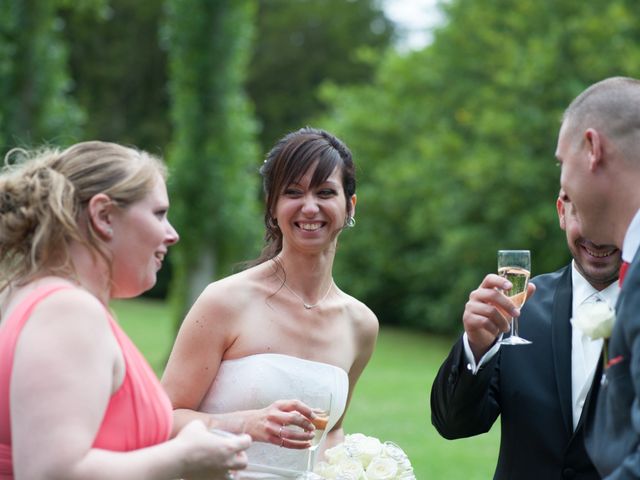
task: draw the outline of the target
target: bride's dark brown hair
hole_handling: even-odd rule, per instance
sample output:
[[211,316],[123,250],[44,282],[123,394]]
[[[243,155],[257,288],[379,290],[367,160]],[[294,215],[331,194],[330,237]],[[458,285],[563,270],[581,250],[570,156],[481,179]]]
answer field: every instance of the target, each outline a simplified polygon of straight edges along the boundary
[[278,141],[268,154],[260,170],[263,181],[263,189],[265,197],[265,246],[259,258],[249,264],[256,265],[276,257],[282,248],[282,233],[273,214],[280,194],[291,184],[300,180],[313,164],[317,162],[309,187],[314,188],[323,183],[332,174],[336,167],[340,169],[346,202],[345,208],[348,216],[350,216],[352,207],[350,200],[356,189],[355,168],[350,150],[341,140],[326,131],[309,127],[306,127],[288,134]]

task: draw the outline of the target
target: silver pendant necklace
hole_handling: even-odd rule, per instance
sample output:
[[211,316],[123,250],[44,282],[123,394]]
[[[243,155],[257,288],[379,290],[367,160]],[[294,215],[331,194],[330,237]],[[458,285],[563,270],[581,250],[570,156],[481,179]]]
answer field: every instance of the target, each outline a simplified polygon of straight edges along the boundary
[[290,292],[302,302],[303,307],[307,310],[312,309],[316,307],[326,299],[331,291],[334,284],[333,279],[332,279],[327,291],[321,299],[314,304],[309,304],[299,295],[292,289],[291,289],[287,283],[283,279],[283,284],[289,292]]

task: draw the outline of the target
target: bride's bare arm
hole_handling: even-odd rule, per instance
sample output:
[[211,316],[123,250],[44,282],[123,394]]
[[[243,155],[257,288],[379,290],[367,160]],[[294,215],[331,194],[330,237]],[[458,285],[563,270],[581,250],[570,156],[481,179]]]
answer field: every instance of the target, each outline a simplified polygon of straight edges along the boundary
[[[225,353],[239,336],[239,312],[236,300],[238,293],[231,281],[221,281],[208,286],[190,309],[180,329],[162,379],[162,383],[170,398],[174,409],[174,434],[187,423],[195,418],[201,420],[210,428],[217,428],[239,433],[247,433],[256,441],[267,442],[291,448],[308,448],[312,436],[311,409],[298,400],[279,400],[265,408],[219,414],[213,414],[197,411],[217,374]],[[296,425],[305,431],[292,429],[282,430],[285,425]]]

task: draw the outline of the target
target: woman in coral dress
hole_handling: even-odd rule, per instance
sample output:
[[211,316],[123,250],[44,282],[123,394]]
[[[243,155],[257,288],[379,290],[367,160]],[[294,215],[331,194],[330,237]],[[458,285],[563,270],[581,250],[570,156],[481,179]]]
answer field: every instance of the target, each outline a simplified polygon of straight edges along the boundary
[[169,441],[172,425],[170,402],[148,364],[120,327],[107,307],[110,299],[133,297],[152,287],[167,250],[179,237],[167,219],[168,201],[162,163],[146,153],[112,143],[84,142],[64,150],[50,149],[28,154],[22,162],[5,168],[0,175],[0,479],[123,479],[228,478],[229,470],[243,468],[246,462],[245,448],[251,443],[248,436],[221,437],[208,431],[201,421],[186,425],[175,438]]

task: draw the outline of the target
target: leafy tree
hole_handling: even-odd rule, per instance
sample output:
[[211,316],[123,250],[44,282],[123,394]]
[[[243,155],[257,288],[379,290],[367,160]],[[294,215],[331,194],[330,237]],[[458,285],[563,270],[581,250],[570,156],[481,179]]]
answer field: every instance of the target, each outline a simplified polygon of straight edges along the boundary
[[370,59],[388,47],[393,37],[393,29],[376,0],[260,0],[257,21],[257,40],[251,61],[248,91],[255,105],[257,115],[261,122],[260,140],[265,151],[287,132],[301,127],[325,108],[316,92],[321,82],[328,81],[338,84],[366,83],[371,77],[374,67]]
[[62,23],[56,9],[61,2],[53,0],[3,0],[0,21],[0,97],[2,105],[0,112],[0,148],[4,152],[15,146],[29,146],[46,142],[61,144],[73,142],[79,133],[83,118],[83,113],[69,94],[71,84],[66,64],[67,58],[67,49],[61,38]]
[[74,83],[73,95],[90,116],[85,128],[85,137],[134,145],[162,156],[171,138],[171,127],[168,114],[169,102],[167,87],[167,54],[160,44],[160,28],[163,14],[162,2],[143,0],[133,2],[126,0],[93,0],[98,4],[92,8],[82,8],[87,3],[67,1],[68,6],[62,11],[66,25],[64,32],[70,51],[69,65]]
[[231,272],[231,262],[240,260],[258,234],[259,218],[254,208],[257,174],[254,168],[258,154],[254,140],[255,123],[243,88],[252,39],[255,4],[252,0],[168,0],[165,39],[169,54],[169,85],[172,105],[171,112],[174,134],[168,155],[173,172],[171,191],[173,219],[182,239],[171,256],[174,268],[171,293],[180,320],[207,283]]
[[414,325],[437,331],[458,331],[465,301],[486,273],[496,271],[496,251],[500,248],[531,248],[534,274],[552,271],[569,260],[564,234],[559,229],[554,204],[559,185],[559,173],[553,158],[561,113],[575,95],[592,82],[611,75],[637,75],[640,26],[631,20],[639,14],[640,4],[630,0],[596,0],[586,9],[581,1],[499,0],[452,0],[444,5],[447,23],[435,32],[434,42],[424,50],[409,55],[389,54],[379,69],[372,85],[344,88],[326,87],[322,95],[333,106],[322,124],[344,138],[352,148],[361,173],[359,181],[358,227],[342,237],[338,276],[342,283],[377,312],[383,322]]

